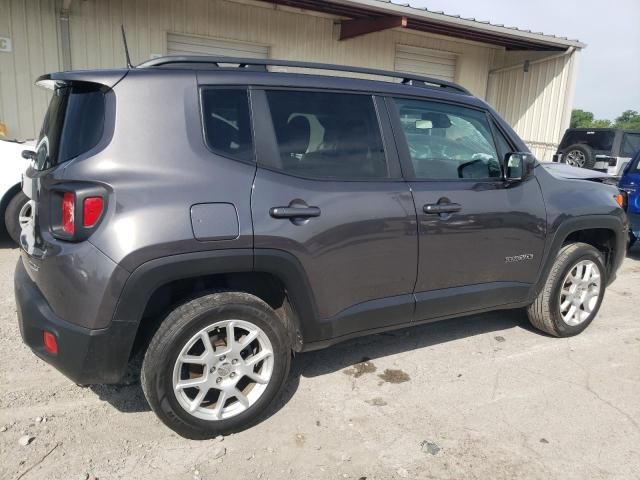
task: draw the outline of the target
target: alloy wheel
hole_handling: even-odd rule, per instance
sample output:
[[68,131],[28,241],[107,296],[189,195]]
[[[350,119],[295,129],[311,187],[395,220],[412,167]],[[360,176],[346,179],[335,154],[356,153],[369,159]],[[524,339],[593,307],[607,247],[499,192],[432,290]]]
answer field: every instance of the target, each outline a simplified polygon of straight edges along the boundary
[[255,404],[267,388],[273,372],[274,358],[272,345],[264,331],[252,323],[236,319],[217,322],[199,331],[188,340],[177,357],[173,373],[173,390],[179,404],[190,414],[201,419],[213,421],[231,418],[245,411]]
[[580,167],[581,168],[585,166],[586,158],[583,152],[579,150],[572,150],[566,154],[566,163],[572,166]]
[[560,312],[562,318],[565,323],[570,326],[576,326],[587,320],[596,307],[602,288],[602,280],[599,268],[596,263],[590,260],[582,260],[575,265],[567,274],[563,282],[559,300]]

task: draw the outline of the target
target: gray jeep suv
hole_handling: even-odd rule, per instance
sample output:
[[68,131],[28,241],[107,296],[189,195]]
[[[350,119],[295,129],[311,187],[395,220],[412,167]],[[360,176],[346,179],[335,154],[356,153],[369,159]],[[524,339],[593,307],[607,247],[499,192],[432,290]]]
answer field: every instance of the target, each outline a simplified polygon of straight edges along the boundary
[[[143,355],[141,382],[150,406],[166,425],[185,437],[206,438],[243,429],[257,422],[284,386],[293,353],[321,348],[357,336],[489,310],[526,307],[534,327],[561,338],[581,332],[594,318],[626,252],[627,224],[614,187],[579,178],[582,171],[561,164],[549,169],[535,161],[522,141],[491,107],[456,84],[402,73],[284,61],[197,57],[165,57],[129,69],[56,73],[41,77],[37,83],[54,91],[35,152],[23,186],[30,199],[22,224],[21,255],[14,277],[21,336],[36,354],[79,384],[119,382],[136,352]],[[399,82],[268,71],[269,64],[294,69],[337,70],[399,78]]]

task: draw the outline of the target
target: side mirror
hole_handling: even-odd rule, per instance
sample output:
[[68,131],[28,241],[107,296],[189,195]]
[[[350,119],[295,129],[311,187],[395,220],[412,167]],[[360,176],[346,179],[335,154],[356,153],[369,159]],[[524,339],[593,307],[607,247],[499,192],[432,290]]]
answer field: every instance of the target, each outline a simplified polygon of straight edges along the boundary
[[524,180],[531,175],[536,163],[536,159],[531,153],[523,152],[512,152],[505,155],[505,179],[508,181],[520,181]]
[[31,150],[23,150],[21,154],[22,158],[26,160],[35,161],[36,157],[36,152]]

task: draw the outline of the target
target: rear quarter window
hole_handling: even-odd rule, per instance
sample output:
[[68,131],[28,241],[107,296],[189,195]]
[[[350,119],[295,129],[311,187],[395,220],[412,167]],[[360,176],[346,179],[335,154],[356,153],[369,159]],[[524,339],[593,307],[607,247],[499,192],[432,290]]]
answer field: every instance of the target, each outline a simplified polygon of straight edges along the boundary
[[205,87],[201,93],[203,129],[207,146],[211,151],[222,156],[243,161],[250,162],[254,161],[254,153],[248,95],[247,90],[242,88],[223,88]]
[[625,133],[623,136],[620,154],[620,156],[625,157],[632,157],[636,152],[640,150],[640,133]]

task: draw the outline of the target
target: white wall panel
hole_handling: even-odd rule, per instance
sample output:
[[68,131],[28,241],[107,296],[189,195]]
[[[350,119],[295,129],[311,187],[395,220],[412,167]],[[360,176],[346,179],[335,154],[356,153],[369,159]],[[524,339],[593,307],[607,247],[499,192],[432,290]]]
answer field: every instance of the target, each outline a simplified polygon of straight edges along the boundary
[[[528,55],[521,52],[506,52],[501,61],[508,66],[514,65],[516,67],[490,74],[486,100],[495,107],[504,117],[529,146],[532,151],[540,160],[549,161],[556,150],[559,142],[569,123],[575,68],[577,53],[562,56],[547,53],[546,58],[541,54]],[[525,59],[530,59],[529,71],[525,72],[522,63]]]

